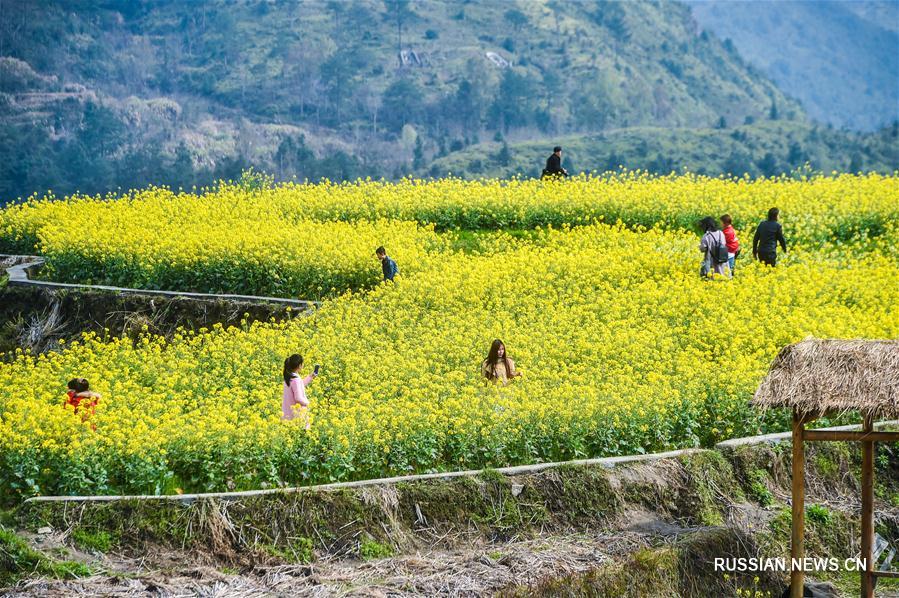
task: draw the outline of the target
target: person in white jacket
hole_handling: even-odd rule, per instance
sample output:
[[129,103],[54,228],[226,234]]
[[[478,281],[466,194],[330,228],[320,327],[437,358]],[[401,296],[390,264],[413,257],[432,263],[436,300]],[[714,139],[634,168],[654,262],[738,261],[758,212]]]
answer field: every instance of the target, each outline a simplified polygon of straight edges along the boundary
[[711,216],[703,218],[700,222],[700,227],[704,233],[699,245],[699,249],[704,256],[700,271],[700,275],[705,277],[712,273],[728,277],[730,276],[730,272],[727,260],[721,261],[716,258],[716,254],[722,246],[726,254],[726,240],[723,232],[719,230],[715,219]]

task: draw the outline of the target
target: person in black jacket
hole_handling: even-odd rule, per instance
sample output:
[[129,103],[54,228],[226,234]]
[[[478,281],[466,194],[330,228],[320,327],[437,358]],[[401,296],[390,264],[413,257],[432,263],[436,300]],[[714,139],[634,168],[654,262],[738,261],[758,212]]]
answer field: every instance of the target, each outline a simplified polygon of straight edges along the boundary
[[561,159],[562,149],[559,145],[553,148],[553,152],[546,161],[546,166],[543,171],[541,178],[544,178],[554,176],[568,176],[567,172],[561,165]]
[[779,211],[776,207],[768,210],[768,219],[759,224],[755,233],[753,241],[753,257],[770,266],[775,267],[777,258],[776,253],[778,242],[785,253],[787,250],[786,244],[781,225],[778,221]]

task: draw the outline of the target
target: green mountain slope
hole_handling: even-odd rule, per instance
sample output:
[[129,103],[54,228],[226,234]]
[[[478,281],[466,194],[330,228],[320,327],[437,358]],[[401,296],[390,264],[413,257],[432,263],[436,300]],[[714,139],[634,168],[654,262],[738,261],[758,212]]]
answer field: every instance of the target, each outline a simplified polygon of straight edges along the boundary
[[439,177],[449,173],[463,177],[483,177],[538,176],[555,142],[563,146],[564,164],[569,172],[617,170],[620,166],[665,174],[685,168],[693,172],[712,175],[727,174],[773,175],[790,172],[807,164],[815,171],[870,171],[891,172],[899,168],[899,127],[891,126],[873,134],[851,134],[800,122],[769,121],[730,129],[671,129],[652,127],[625,129],[598,135],[560,137],[549,142],[542,140],[509,143],[489,142],[454,152],[435,161],[426,174]]
[[153,1],[73,3],[57,0],[20,0],[6,10],[0,25],[0,195],[5,199],[42,189],[99,191],[154,182],[176,186],[202,183],[214,176],[234,176],[251,163],[282,177],[396,176],[425,166],[432,157],[502,134],[520,138],[594,133],[622,127],[709,127],[722,120],[732,126],[776,112],[784,119],[805,119],[801,109],[716,37],[700,31],[686,6],[675,2],[619,2],[536,0],[498,1],[370,0],[297,3],[285,0],[247,0],[187,3],[168,0]]
[[728,38],[744,57],[770,77],[785,91],[802,102],[809,115],[820,122],[862,130],[872,130],[899,119],[899,5],[895,0],[879,1],[849,1],[817,0],[813,2],[755,2],[724,0],[688,0],[698,22],[724,39]]

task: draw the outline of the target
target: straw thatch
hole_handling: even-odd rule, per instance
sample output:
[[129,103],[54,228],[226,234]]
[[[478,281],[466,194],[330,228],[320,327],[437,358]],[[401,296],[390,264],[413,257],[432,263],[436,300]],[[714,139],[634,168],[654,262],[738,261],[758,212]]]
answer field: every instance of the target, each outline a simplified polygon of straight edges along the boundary
[[830,413],[857,410],[876,419],[899,417],[899,340],[838,340],[810,338],[783,348],[773,362],[768,374],[756,391],[752,404],[760,408],[783,407],[796,408],[801,413],[816,417]]

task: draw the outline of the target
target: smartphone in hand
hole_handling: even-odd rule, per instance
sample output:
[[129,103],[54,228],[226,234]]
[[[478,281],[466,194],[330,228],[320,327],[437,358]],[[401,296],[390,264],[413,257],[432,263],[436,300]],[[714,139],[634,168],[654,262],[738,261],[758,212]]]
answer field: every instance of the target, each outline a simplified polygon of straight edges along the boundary
[[314,375],[318,376],[321,366],[321,364],[315,364],[314,367]]

